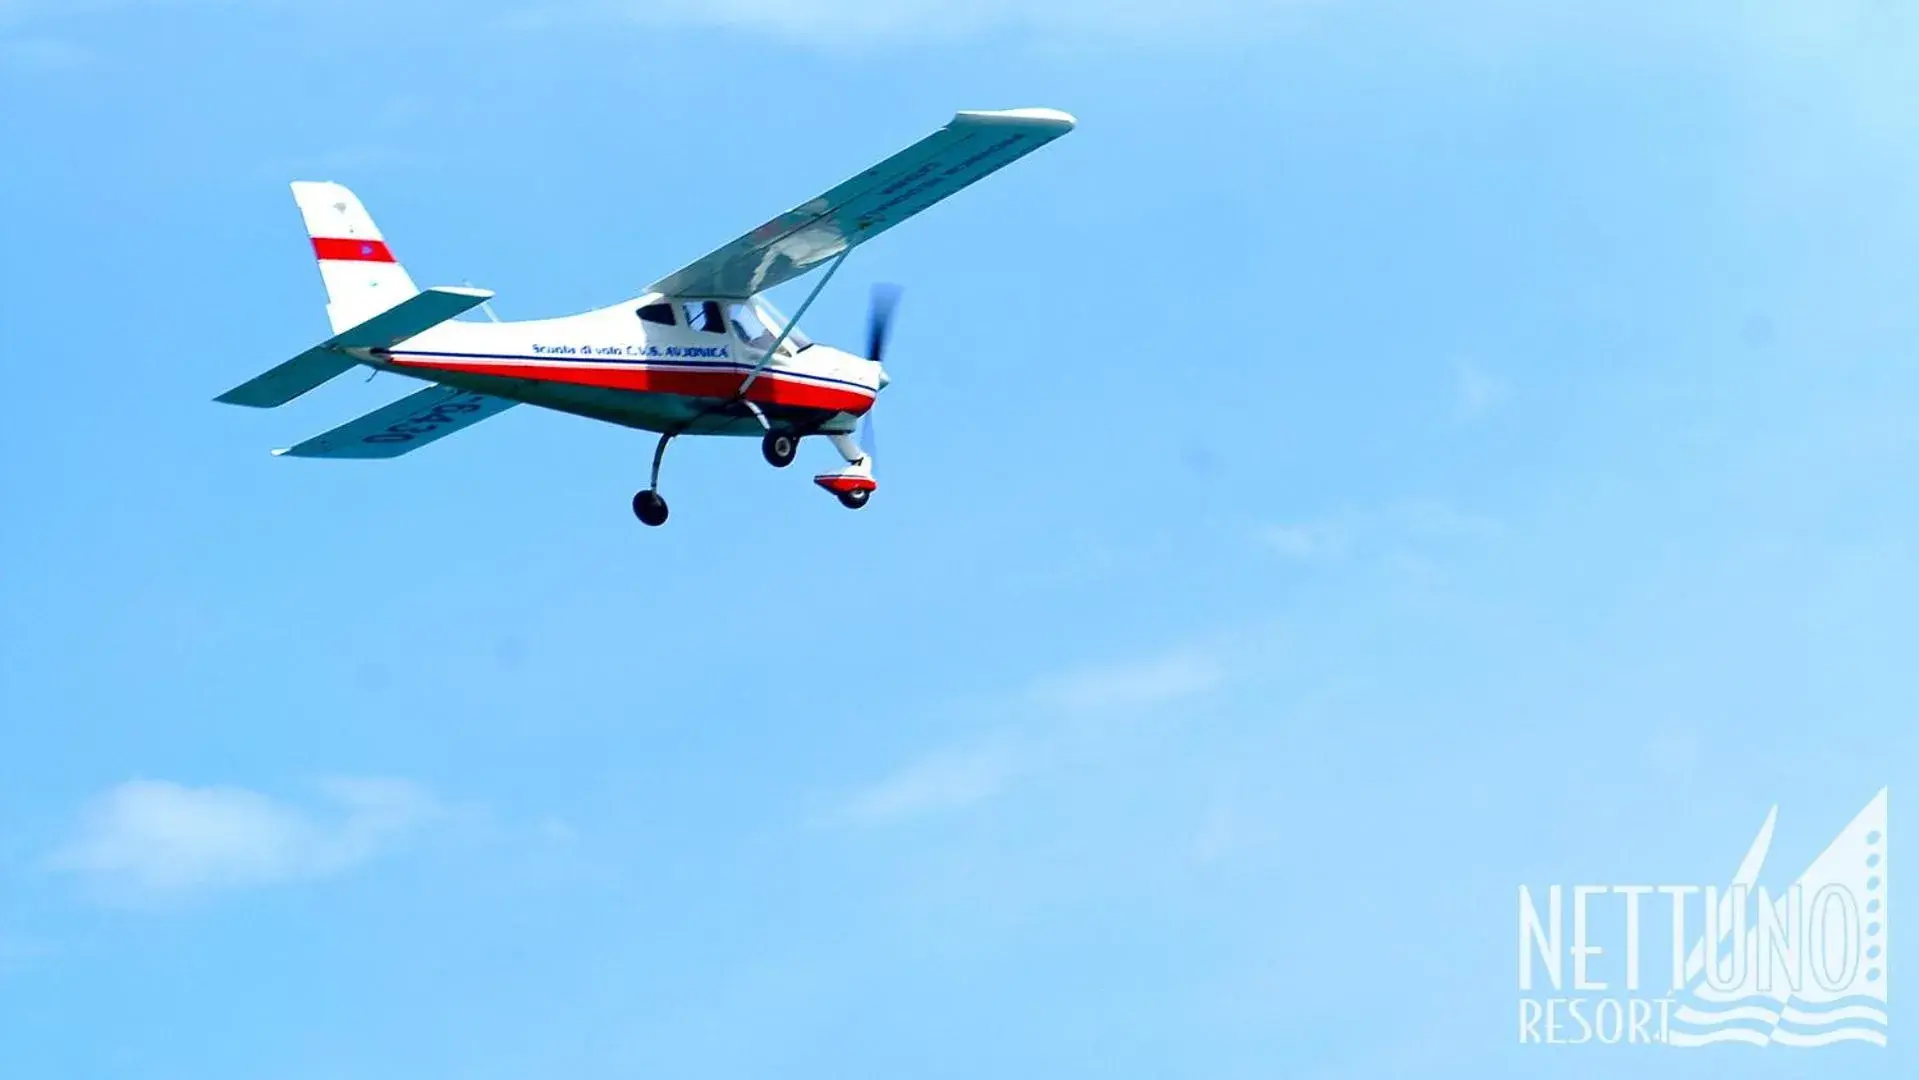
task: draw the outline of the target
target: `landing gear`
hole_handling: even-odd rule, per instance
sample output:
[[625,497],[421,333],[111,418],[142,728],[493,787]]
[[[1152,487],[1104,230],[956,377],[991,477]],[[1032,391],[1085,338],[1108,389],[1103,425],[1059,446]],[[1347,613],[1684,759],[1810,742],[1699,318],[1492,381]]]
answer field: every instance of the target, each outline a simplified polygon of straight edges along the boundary
[[789,433],[781,432],[768,432],[763,438],[761,447],[763,456],[768,463],[776,468],[783,468],[791,464],[796,455],[799,438]]
[[632,501],[632,508],[636,517],[647,526],[658,526],[664,524],[669,514],[667,504],[658,491],[661,466],[665,450],[673,435],[669,433],[661,435],[653,457],[649,487],[635,494]]
[[836,472],[819,475],[814,478],[816,484],[835,496],[844,507],[855,510],[864,508],[878,484],[872,479],[872,459],[847,435],[838,433],[829,435],[829,440],[847,462],[846,468]]
[[645,489],[635,494],[632,501],[633,512],[640,521],[649,526],[658,526],[664,524],[669,514],[668,506],[662,497],[654,489]]

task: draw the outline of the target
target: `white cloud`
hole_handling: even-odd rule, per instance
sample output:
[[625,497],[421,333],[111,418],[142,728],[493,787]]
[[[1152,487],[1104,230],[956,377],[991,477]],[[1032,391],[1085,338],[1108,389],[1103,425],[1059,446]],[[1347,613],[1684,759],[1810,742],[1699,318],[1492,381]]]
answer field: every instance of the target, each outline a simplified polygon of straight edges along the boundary
[[1411,548],[1494,538],[1503,532],[1503,525],[1494,518],[1465,511],[1439,498],[1406,499],[1369,512],[1343,511],[1320,520],[1261,526],[1254,535],[1257,541],[1273,553],[1292,562],[1321,563],[1343,560],[1351,555],[1368,554],[1402,560],[1412,555]]
[[1463,422],[1472,422],[1485,418],[1503,403],[1510,394],[1508,384],[1470,361],[1459,361],[1455,366],[1456,417]]
[[1200,864],[1213,864],[1226,860],[1252,844],[1257,824],[1257,816],[1248,813],[1238,792],[1238,783],[1228,781],[1212,793],[1191,843],[1191,857]]
[[931,813],[963,809],[985,801],[998,794],[1008,782],[1031,765],[1028,755],[1010,746],[1002,745],[939,752],[910,764],[847,799],[839,819],[860,824],[874,824]]
[[1316,562],[1337,559],[1345,554],[1350,542],[1350,525],[1340,520],[1267,525],[1259,530],[1259,539],[1269,550],[1282,557],[1297,562]]
[[1642,0],[1602,5],[1526,0],[1476,0],[1424,8],[1372,0],[989,0],[559,0],[525,0],[500,24],[522,30],[614,19],[650,26],[685,26],[764,34],[838,49],[884,42],[949,40],[1000,33],[1026,39],[1113,41],[1152,44],[1254,42],[1298,30],[1320,15],[1376,21],[1383,17],[1434,47],[1466,48],[1491,59],[1547,53],[1571,41],[1590,49],[1628,50],[1637,54],[1667,43],[1696,51],[1700,45],[1739,48],[1759,60],[1826,61],[1835,56],[1857,68],[1866,27],[1877,52],[1903,58],[1896,46],[1911,38],[1913,19],[1886,0],[1840,0],[1816,5],[1797,0],[1762,0],[1734,12]]
[[1704,741],[1694,732],[1678,730],[1667,730],[1656,733],[1644,747],[1645,758],[1655,769],[1670,775],[1689,776],[1702,759],[1705,749]]
[[1044,680],[1033,689],[1032,698],[1040,705],[1072,713],[1095,713],[1147,708],[1198,695],[1217,687],[1226,675],[1222,663],[1210,653],[1195,649],[1186,649],[1135,662],[1080,670]]
[[1197,697],[1218,687],[1226,678],[1225,665],[1208,650],[1187,648],[1128,663],[1082,669],[1036,681],[1021,693],[999,701],[1000,709],[1036,713],[1047,733],[1041,742],[1010,738],[932,752],[843,799],[826,819],[829,823],[870,825],[923,815],[968,809],[998,796],[1020,776],[1046,768],[1051,757],[1070,752],[1089,733],[1083,725],[1059,722],[1118,716]]
[[33,966],[36,962],[54,954],[57,950],[49,943],[37,940],[10,936],[0,931],[0,976],[6,976]]
[[49,859],[51,869],[81,877],[104,898],[138,901],[216,890],[275,884],[337,874],[373,858],[442,813],[440,806],[424,789],[403,780],[345,778],[319,784],[324,809],[313,812],[244,788],[187,786],[167,781],[139,780],[119,784],[93,799],[83,812],[76,835]]
[[1462,510],[1450,503],[1435,499],[1410,499],[1395,504],[1384,515],[1385,522],[1410,537],[1428,540],[1475,540],[1493,538],[1503,531],[1503,525],[1494,518]]
[[96,65],[99,59],[90,51],[70,42],[49,38],[23,38],[11,40],[0,40],[0,71],[12,71],[27,75],[45,75],[83,70]]
[[594,19],[615,18],[653,26],[695,26],[756,33],[832,47],[859,47],[879,42],[945,40],[1002,32],[1051,36],[1162,42],[1170,39],[1213,40],[1222,29],[1244,36],[1286,26],[1302,12],[1326,6],[1328,0],[1196,0],[1170,5],[1157,0],[973,0],[963,3],[929,0],[563,0],[523,7],[504,23],[515,29],[535,29]]

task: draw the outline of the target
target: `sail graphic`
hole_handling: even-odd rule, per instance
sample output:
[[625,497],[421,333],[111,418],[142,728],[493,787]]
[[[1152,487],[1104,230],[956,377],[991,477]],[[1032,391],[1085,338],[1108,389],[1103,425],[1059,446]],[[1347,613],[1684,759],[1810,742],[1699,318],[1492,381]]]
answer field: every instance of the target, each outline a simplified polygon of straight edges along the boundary
[[1771,839],[1777,808],[1768,817],[1725,893],[1715,898],[1705,931],[1688,954],[1687,985],[1668,1037],[1673,1046],[1696,1046],[1719,1042],[1808,1047],[1850,1041],[1886,1045],[1888,972],[1887,841],[1887,791],[1883,788],[1783,892],[1775,896],[1754,887]]

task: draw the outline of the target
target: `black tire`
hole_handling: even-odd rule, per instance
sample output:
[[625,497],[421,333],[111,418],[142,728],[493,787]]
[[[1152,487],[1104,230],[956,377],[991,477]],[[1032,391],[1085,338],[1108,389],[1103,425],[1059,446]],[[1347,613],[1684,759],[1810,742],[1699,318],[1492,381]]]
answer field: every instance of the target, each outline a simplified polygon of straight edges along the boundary
[[665,501],[655,490],[647,489],[635,494],[632,501],[632,508],[635,515],[641,522],[649,526],[658,526],[664,524],[668,517],[669,511]]
[[799,438],[789,433],[779,432],[770,432],[762,438],[762,453],[766,461],[775,468],[784,468],[792,463],[796,455]]
[[858,510],[866,505],[871,494],[870,489],[855,489],[837,493],[837,497],[844,507],[849,509]]

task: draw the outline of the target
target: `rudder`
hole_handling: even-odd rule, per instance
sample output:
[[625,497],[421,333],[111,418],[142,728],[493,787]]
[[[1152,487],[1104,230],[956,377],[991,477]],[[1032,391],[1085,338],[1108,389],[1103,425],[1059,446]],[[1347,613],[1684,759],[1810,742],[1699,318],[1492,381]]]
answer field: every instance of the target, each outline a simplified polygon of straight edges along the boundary
[[328,296],[327,313],[335,334],[360,324],[419,293],[410,276],[394,258],[383,237],[357,196],[345,186],[333,182],[296,181],[290,185],[308,232]]

